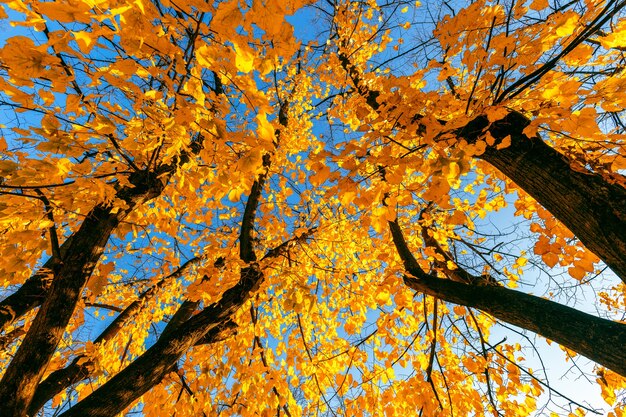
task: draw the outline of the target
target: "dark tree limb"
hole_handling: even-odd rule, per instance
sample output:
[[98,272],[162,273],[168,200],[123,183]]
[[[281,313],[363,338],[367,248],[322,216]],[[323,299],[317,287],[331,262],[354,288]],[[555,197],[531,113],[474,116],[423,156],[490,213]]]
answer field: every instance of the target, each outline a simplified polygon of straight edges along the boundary
[[556,342],[608,368],[621,375],[626,377],[626,354],[623,348],[626,344],[626,325],[590,315],[552,301],[499,286],[483,286],[467,284],[439,278],[424,271],[416,261],[407,245],[397,221],[388,223],[397,250],[408,274],[404,278],[405,284],[416,291],[456,304],[476,308],[493,316],[498,319],[530,331]]
[[[51,256],[46,262],[38,271],[29,278],[13,293],[0,302],[0,331],[5,329],[29,311],[41,304],[52,282],[52,268],[55,261]],[[59,251],[63,259],[74,235],[72,235],[61,245]]]
[[[171,327],[172,331],[164,332],[154,345],[127,367],[90,395],[61,416],[65,417],[90,415],[94,417],[114,415],[122,411],[138,398],[162,380],[170,372],[174,369],[179,358],[212,330],[231,321],[233,314],[249,299],[264,277],[256,259],[252,245],[252,233],[256,212],[260,199],[263,183],[267,175],[268,169],[257,178],[253,185],[244,210],[240,235],[240,256],[243,261],[251,262],[249,266],[242,268],[240,278],[237,284],[224,292],[220,301],[204,308],[201,312],[184,322]],[[197,306],[192,302],[187,302],[176,312],[182,315],[190,315]],[[269,165],[269,156],[266,163]]]
[[[66,367],[53,372],[43,381],[38,385],[28,410],[28,415],[34,415],[43,407],[45,403],[70,386],[88,377],[92,374],[95,365],[84,355],[79,355]],[[93,342],[94,346],[114,338],[141,308],[145,303],[156,295],[159,289],[163,287],[166,283],[181,276],[188,270],[190,266],[202,259],[201,257],[194,257],[183,264],[172,273],[165,277],[145,291],[118,315]]]
[[490,124],[485,116],[478,117],[457,132],[460,137],[475,142],[488,131],[498,142],[510,135],[511,145],[500,150],[490,147],[479,157],[494,166],[540,203],[554,216],[578,237],[585,246],[603,260],[622,280],[626,283],[626,190],[623,186],[609,182],[599,174],[590,171],[582,172],[572,169],[568,159],[537,136],[529,137],[522,132],[531,122],[519,112],[511,112],[506,117]]
[[[116,197],[126,202],[129,207],[126,212],[130,212],[138,203],[150,200],[160,195],[171,175],[181,166],[189,161],[191,157],[202,150],[204,139],[203,135],[198,135],[190,145],[190,149],[184,151],[170,163],[159,166],[154,172],[145,171],[131,172],[128,179],[134,187],[123,187],[118,190]],[[45,299],[52,283],[51,272],[54,265],[54,257],[50,257],[38,271],[29,278],[13,293],[0,302],[0,332],[31,310],[41,305]],[[67,238],[59,248],[61,258],[65,258],[72,240],[76,234],[76,232]],[[125,213],[120,214],[125,217]]]
[[[241,269],[240,278],[237,284],[224,292],[219,302],[207,306],[200,312],[183,321],[191,315],[197,306],[189,303],[184,303],[179,310],[180,314],[168,331],[164,332],[154,345],[132,363],[94,392],[69,410],[62,416],[107,416],[114,415],[122,411],[160,381],[175,368],[180,357],[193,346],[199,344],[210,343],[231,334],[234,327],[232,316],[252,295],[264,278],[261,266],[256,260],[253,235],[257,209],[261,198],[264,183],[269,173],[271,153],[266,153],[263,157],[263,172],[258,175],[251,189],[242,218],[240,234],[240,258],[248,264]],[[310,234],[306,233],[291,240],[289,244],[283,244],[268,253],[264,258],[277,256],[295,244],[308,238]],[[181,155],[175,165],[181,165],[189,159],[189,155]],[[193,154],[202,148],[201,142],[196,146],[193,142],[190,147]],[[281,106],[281,112],[289,104],[285,101]],[[284,116],[280,121],[284,126],[287,121]],[[162,170],[169,171],[165,166]]]
[[74,311],[74,307],[80,298],[82,290],[100,257],[111,233],[120,221],[120,215],[111,213],[111,208],[99,204],[89,214],[82,224],[60,265],[56,269],[50,290],[22,343],[8,367],[0,383],[0,402],[3,406],[3,414],[8,417],[19,417],[24,416],[46,367],[56,348]]
[[[90,211],[73,237],[61,259],[52,258],[53,281],[28,332],[0,382],[0,404],[3,404],[3,414],[8,417],[22,417],[29,407],[37,387],[74,311],[84,288],[102,254],[110,236],[121,221],[138,205],[159,195],[165,186],[165,182],[158,178],[155,173],[144,171],[130,174],[129,181],[132,186],[119,188],[116,195],[128,205],[124,210],[117,210],[109,203],[99,203]],[[12,321],[17,317],[12,315]]]
[[493,316],[498,319],[533,332],[558,343],[621,375],[626,377],[626,356],[623,349],[626,343],[626,325],[590,315],[552,301],[499,286],[478,286],[460,283],[445,279],[440,279],[431,276],[419,278],[405,276],[405,283],[414,290],[460,305],[476,308]]
[[[530,123],[529,119],[519,112],[513,111],[501,119],[490,124],[486,116],[478,116],[463,127],[450,132],[460,138],[472,143],[485,137],[487,131],[495,138],[498,144],[509,135],[511,139],[511,145],[503,148],[489,147],[478,157],[494,166],[542,205],[557,219],[576,235],[579,240],[608,266],[626,283],[626,189],[603,178],[601,174],[581,168],[584,172],[572,169],[567,157],[548,145],[539,136],[529,137],[522,132]],[[344,53],[340,53],[340,62],[366,103],[377,112],[382,106],[378,102],[379,92],[370,90],[362,83],[358,70]],[[418,114],[413,119],[417,132],[426,131],[427,127],[421,121],[424,117]],[[447,123],[440,119],[441,128]]]
[[[208,306],[170,332],[162,335],[156,343],[136,360],[93,393],[61,416],[66,417],[75,417],[88,415],[94,417],[107,417],[122,411],[138,398],[162,380],[167,374],[173,370],[178,359],[193,346],[204,344],[215,343],[228,337],[235,332],[236,325],[232,320],[233,315],[252,295],[265,277],[258,263],[254,263],[242,269],[240,280],[236,285],[224,292],[220,301]],[[288,241],[269,251],[264,259],[275,258],[292,247],[308,239],[315,229]]]

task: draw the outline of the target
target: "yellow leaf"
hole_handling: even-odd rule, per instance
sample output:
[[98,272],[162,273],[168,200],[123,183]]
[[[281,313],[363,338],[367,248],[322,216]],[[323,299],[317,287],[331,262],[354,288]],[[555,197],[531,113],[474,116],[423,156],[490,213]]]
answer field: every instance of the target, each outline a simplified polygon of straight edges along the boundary
[[196,49],[196,58],[199,65],[206,68],[210,68],[214,65],[216,52],[214,47],[206,44],[203,44]]
[[318,186],[327,180],[330,175],[330,168],[325,165],[320,163],[315,163],[311,170],[316,173],[310,177],[311,184]]
[[248,154],[241,158],[238,162],[238,168],[242,173],[255,172],[261,166],[262,162],[262,155],[261,150],[257,148],[252,148],[248,153]]
[[622,20],[608,35],[600,37],[599,40],[602,46],[606,48],[618,48],[626,46],[626,21]]
[[568,273],[574,278],[578,280],[581,280],[585,277],[586,273],[584,269],[578,266],[576,266],[568,268]]
[[41,123],[41,125],[44,132],[49,135],[56,133],[60,126],[60,123],[57,118],[52,115],[48,114],[47,114],[42,118]]
[[460,173],[460,168],[458,163],[456,162],[450,162],[450,163],[447,168],[447,170],[444,166],[444,171],[447,179],[450,180],[454,180],[459,177]]
[[94,122],[92,124],[93,129],[102,135],[106,135],[114,133],[116,129],[116,126],[109,119],[105,117],[100,115],[96,115]]
[[565,37],[571,35],[574,31],[576,27],[579,20],[579,16],[575,14],[566,19],[556,30],[557,36]]
[[250,52],[247,48],[239,46],[235,43],[235,51],[236,55],[235,60],[235,64],[238,71],[245,73],[249,73],[253,69],[254,63],[254,54]]
[[378,304],[383,305],[391,304],[390,297],[391,297],[390,293],[386,290],[381,290],[381,291],[377,293],[375,297],[376,301]]
[[133,2],[140,10],[142,14],[145,14],[145,8],[143,3],[142,0],[134,0],[134,2]]
[[564,61],[571,65],[582,65],[586,63],[592,57],[594,50],[592,46],[584,44],[580,44],[569,54],[565,58],[564,56]]
[[89,53],[92,48],[94,43],[93,34],[83,31],[73,31],[72,33],[81,50],[85,53]]
[[544,9],[548,7],[550,5],[549,4],[548,0],[534,0],[528,7],[532,10],[539,11]]
[[51,19],[61,21],[59,22],[72,23],[79,22],[88,23],[91,18],[90,7],[87,2],[80,2],[68,2],[67,3],[61,2],[42,2],[37,4],[37,10]]
[[271,144],[275,141],[275,130],[271,123],[267,121],[266,113],[260,113],[256,116],[257,124],[257,132],[260,139]]
[[550,252],[550,243],[548,239],[544,236],[540,236],[534,247],[534,253],[538,255],[542,255],[547,253]]
[[3,160],[1,161],[0,162],[0,174],[4,176],[6,176],[17,170],[18,164],[12,161],[8,160]]
[[235,189],[231,189],[228,194],[228,199],[232,202],[238,202],[240,199],[241,195],[243,192],[243,190],[239,188],[233,188]]
[[47,90],[39,89],[39,94],[40,98],[42,98],[44,102],[44,106],[50,106],[54,103],[55,99],[55,97],[53,93]]
[[78,358],[77,365],[81,365],[90,363],[91,361],[91,359],[89,357],[85,356],[81,356]]
[[626,169],[626,157],[619,155],[614,159],[614,160],[611,165],[611,167],[613,171],[622,170]]
[[487,132],[485,136],[485,142],[486,142],[488,146],[493,146],[495,143],[495,139],[491,134],[490,132]]
[[466,220],[466,216],[465,216],[464,212],[463,212],[459,210],[455,210],[455,211],[451,217],[449,218],[447,223],[457,225],[461,225],[465,224]]
[[90,290],[92,298],[93,299],[102,293],[108,281],[107,277],[110,272],[114,270],[115,266],[116,265],[112,262],[103,264],[98,267],[99,272],[93,275],[89,280],[86,287]]

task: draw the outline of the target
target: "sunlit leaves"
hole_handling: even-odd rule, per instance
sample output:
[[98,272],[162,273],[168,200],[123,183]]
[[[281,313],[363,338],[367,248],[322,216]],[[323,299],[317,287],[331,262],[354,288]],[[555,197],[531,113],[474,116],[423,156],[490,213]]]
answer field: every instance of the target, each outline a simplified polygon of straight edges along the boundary
[[[493,320],[468,307],[454,306],[413,292],[402,282],[406,271],[388,236],[388,222],[398,220],[406,230],[406,239],[420,266],[443,280],[451,271],[492,274],[500,286],[525,287],[535,266],[578,286],[602,270],[597,260],[554,217],[497,171],[474,157],[509,149],[519,138],[487,132],[515,110],[532,121],[522,133],[545,141],[565,155],[573,170],[593,169],[615,182],[624,166],[621,131],[609,132],[605,120],[626,108],[624,80],[618,67],[609,69],[623,45],[622,23],[576,47],[540,79],[506,90],[540,69],[594,18],[593,10],[551,11],[552,2],[541,0],[503,4],[487,1],[444,7],[432,39],[417,47],[422,15],[417,3],[404,2],[392,16],[387,6],[371,1],[316,4],[324,18],[314,41],[295,38],[308,11],[287,19],[309,1],[232,1],[134,2],[116,5],[105,2],[6,2],[36,34],[12,36],[1,49],[3,105],[12,111],[0,149],[3,199],[0,204],[2,286],[21,285],[52,251],[51,226],[56,225],[61,242],[81,227],[94,205],[101,203],[121,217],[67,330],[62,351],[55,356],[47,372],[62,368],[78,355],[96,368],[88,384],[82,383],[53,399],[53,406],[83,398],[129,364],[155,342],[183,300],[198,303],[198,309],[220,302],[226,291],[235,287],[247,265],[238,256],[243,218],[254,182],[267,172],[250,238],[265,278],[250,300],[230,315],[238,330],[216,343],[190,348],[174,370],[140,400],[143,415],[272,415],[289,411],[293,415],[468,415],[533,413],[541,389],[520,367],[521,347],[513,345],[486,346]],[[117,313],[136,301],[140,306],[119,333],[96,345],[88,331],[94,318]],[[456,133],[479,116],[489,123],[474,139],[462,138]],[[622,380],[598,374],[609,403]],[[600,297],[609,308],[622,309],[617,289]],[[160,190],[145,198],[128,196],[154,184]],[[180,276],[169,275],[195,256],[194,266]],[[13,342],[1,360],[8,363],[18,342]],[[281,256],[264,256],[289,241]],[[354,67],[344,68],[346,56]],[[145,182],[134,181],[147,172]]]
[[246,47],[242,46],[235,45],[236,56],[235,59],[235,65],[239,71],[245,73],[249,73],[252,69],[254,65],[254,57],[253,53],[249,51]]
[[7,40],[6,44],[0,51],[0,58],[7,67],[12,81],[27,86],[32,86],[32,80],[48,75],[51,75],[50,70],[58,66],[58,58],[49,55],[45,52],[46,46],[36,46],[31,38],[20,36],[16,36]]
[[529,6],[530,9],[535,10],[537,11],[542,10],[549,6],[549,4],[548,0],[533,0]]
[[626,21],[622,20],[616,26],[613,31],[605,36],[599,38],[600,43],[606,48],[620,48],[626,46]]

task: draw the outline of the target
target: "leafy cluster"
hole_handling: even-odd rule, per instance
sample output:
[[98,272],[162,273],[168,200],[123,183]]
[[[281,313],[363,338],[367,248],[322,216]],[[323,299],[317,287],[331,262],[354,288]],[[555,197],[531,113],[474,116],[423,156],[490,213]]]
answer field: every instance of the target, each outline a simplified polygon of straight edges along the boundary
[[[626,414],[626,323],[626,193],[625,0],[427,2],[359,0],[219,1],[1,0],[0,71],[0,371],[2,416],[61,416],[164,415],[527,416],[540,411],[575,416],[602,412],[554,388],[543,371],[524,365],[532,343],[526,331],[555,342],[576,362],[576,372],[598,385],[610,416]],[[589,296],[594,306],[585,314],[575,295]],[[598,364],[585,368],[579,354]]]

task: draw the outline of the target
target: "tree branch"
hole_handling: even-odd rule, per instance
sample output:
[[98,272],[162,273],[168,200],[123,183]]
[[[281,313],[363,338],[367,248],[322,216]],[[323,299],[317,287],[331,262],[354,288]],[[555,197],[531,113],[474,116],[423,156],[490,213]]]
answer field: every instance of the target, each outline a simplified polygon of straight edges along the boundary
[[[478,116],[463,127],[449,132],[470,143],[475,143],[489,132],[499,145],[505,137],[510,136],[511,145],[500,149],[490,145],[482,155],[476,156],[493,165],[541,204],[556,218],[574,233],[587,248],[599,257],[626,283],[626,235],[626,188],[608,181],[599,174],[585,169],[583,173],[572,169],[566,157],[544,142],[539,136],[529,137],[524,134],[524,129],[530,124],[530,120],[519,112],[513,111],[500,120],[490,123],[486,116]],[[339,60],[365,101],[375,111],[379,111],[380,105],[377,100],[380,93],[369,89],[361,83],[358,70],[344,53],[340,51]],[[417,114],[412,118],[415,125],[399,127],[406,129],[410,128],[422,132],[427,130],[427,126],[421,122],[425,116]],[[443,128],[447,122],[439,120]]]
[[498,319],[531,331],[556,342],[626,377],[626,355],[623,350],[626,340],[626,325],[590,315],[552,301],[499,286],[480,286],[461,283],[446,279],[440,279],[423,271],[419,266],[415,267],[411,261],[405,261],[408,249],[397,222],[389,222],[395,244],[409,274],[404,277],[405,284],[416,291],[453,303],[478,309],[492,315]]

